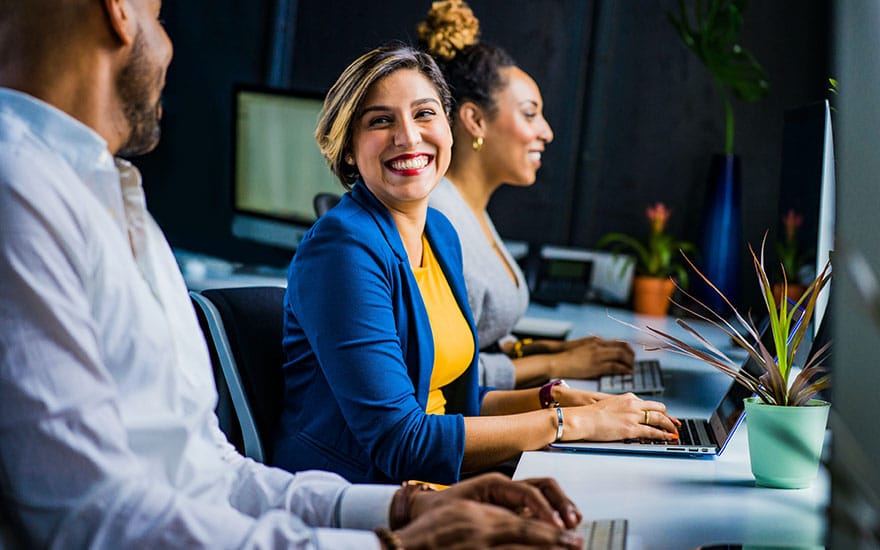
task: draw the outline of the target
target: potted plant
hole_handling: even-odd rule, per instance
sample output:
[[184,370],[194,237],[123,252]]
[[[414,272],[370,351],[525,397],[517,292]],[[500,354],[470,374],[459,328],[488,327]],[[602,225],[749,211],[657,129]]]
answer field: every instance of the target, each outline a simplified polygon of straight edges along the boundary
[[[688,1],[680,0],[677,13],[667,13],[668,19],[686,47],[693,52],[710,73],[723,105],[725,120],[724,153],[713,155],[710,168],[701,224],[701,264],[704,271],[727,296],[735,299],[739,288],[740,258],[739,254],[742,229],[740,214],[740,161],[734,150],[735,120],[732,99],[753,102],[765,97],[769,90],[766,72],[752,55],[737,40],[743,24],[747,0],[697,0],[690,9]],[[717,311],[724,307],[713,291],[701,284],[696,290],[708,305]]]
[[[677,323],[701,342],[700,348],[693,346],[663,331],[650,327],[646,330],[662,339],[657,349],[670,350],[709,363],[751,390],[756,396],[746,399],[746,416],[752,471],[759,485],[784,488],[808,487],[816,476],[830,404],[814,397],[831,384],[822,364],[830,352],[830,341],[807,357],[799,373],[794,376],[794,358],[813,317],[817,298],[831,278],[829,263],[807,287],[806,291],[793,305],[786,299],[777,301],[773,296],[771,284],[764,266],[764,242],[759,256],[749,247],[769,320],[769,325],[775,350],[770,350],[763,344],[753,319],[740,314],[724,294],[685,256],[687,262],[708,286],[714,289],[733,313],[730,322],[697,299],[693,299],[699,308],[682,307],[688,312],[711,323],[726,334],[758,362],[764,371],[758,377],[739,369],[739,365],[701,335],[684,320],[678,318]],[[788,285],[784,276],[783,289]]]
[[803,216],[799,214],[791,208],[782,219],[784,231],[783,238],[776,242],[776,248],[781,266],[778,279],[773,285],[773,296],[778,303],[781,297],[786,273],[793,278],[787,281],[787,298],[796,301],[801,297],[806,289],[806,285],[800,282],[799,274],[801,267],[805,265],[809,258],[808,254],[801,248],[798,237],[798,230],[803,222]]
[[[598,241],[597,247],[601,248],[610,246],[614,251],[628,249],[636,254],[636,276],[633,282],[633,307],[638,314],[666,315],[675,285],[671,277],[675,277],[680,285],[686,288],[688,284],[688,276],[684,266],[677,261],[679,251],[696,251],[692,243],[677,240],[665,232],[666,225],[671,213],[664,203],[659,202],[646,208],[646,216],[650,227],[647,242],[643,243],[628,235],[616,232],[607,234]],[[629,266],[626,262],[624,269]]]

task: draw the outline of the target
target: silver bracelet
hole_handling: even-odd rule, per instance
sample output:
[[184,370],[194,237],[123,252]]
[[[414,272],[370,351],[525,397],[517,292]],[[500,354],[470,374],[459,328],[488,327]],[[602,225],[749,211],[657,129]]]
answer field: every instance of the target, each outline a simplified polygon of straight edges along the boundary
[[562,438],[564,426],[564,419],[563,412],[561,407],[556,407],[557,419],[557,426],[556,437],[554,442],[559,442]]

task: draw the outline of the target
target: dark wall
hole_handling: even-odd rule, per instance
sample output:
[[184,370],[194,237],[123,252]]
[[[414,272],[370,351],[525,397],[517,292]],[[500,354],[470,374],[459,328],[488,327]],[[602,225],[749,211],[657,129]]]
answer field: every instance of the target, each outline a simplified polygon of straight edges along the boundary
[[134,161],[142,169],[149,207],[173,245],[242,261],[272,261],[276,263],[289,260],[289,254],[262,248],[258,249],[233,238],[231,234],[231,179],[232,87],[235,82],[262,82],[266,73],[272,10],[268,0],[215,0],[207,10],[206,2],[166,2],[162,14],[175,48],[174,58],[169,70],[164,98],[163,136],[155,152]]
[[[647,228],[644,216],[645,205],[663,200],[674,209],[669,229],[682,238],[697,242],[711,156],[724,150],[724,110],[708,71],[681,41],[666,19],[666,12],[678,8],[675,0],[652,2],[602,2],[597,24],[605,32],[593,50],[592,77],[584,99],[588,114],[578,174],[570,233],[557,238],[588,247],[609,230],[643,235]],[[807,0],[796,5],[780,2],[750,2],[740,42],[760,61],[769,75],[770,96],[756,103],[733,102],[736,119],[735,151],[742,159],[742,215],[745,241],[758,245],[765,231],[777,228],[783,114],[786,109],[827,97],[829,4],[826,0]],[[743,244],[741,285],[749,302],[757,296],[757,285]]]
[[[489,207],[503,236],[513,239],[589,246],[610,229],[638,233],[644,230],[644,205],[662,199],[675,210],[669,228],[681,237],[696,240],[710,156],[723,148],[723,111],[707,71],[683,45],[666,20],[665,11],[677,7],[675,0],[642,1],[578,0],[472,0],[470,4],[482,23],[483,39],[503,45],[540,84],[556,138],[547,150],[537,184],[529,189],[503,188]],[[156,152],[137,161],[144,169],[151,208],[175,245],[246,261],[285,263],[290,254],[238,240],[230,236],[231,87],[237,81],[267,83],[275,1],[222,0],[205,10],[195,2],[167,3],[163,13],[177,50],[168,81],[164,140]],[[742,40],[768,70],[772,93],[766,100],[753,104],[737,103],[737,151],[742,157],[743,213],[746,240],[756,242],[767,228],[776,228],[783,110],[827,96],[828,0],[804,0],[795,8],[784,2],[751,2]],[[349,61],[365,50],[392,39],[414,42],[414,27],[428,9],[430,1],[341,2],[301,0],[293,4],[291,61],[283,79],[292,86],[323,92]]]

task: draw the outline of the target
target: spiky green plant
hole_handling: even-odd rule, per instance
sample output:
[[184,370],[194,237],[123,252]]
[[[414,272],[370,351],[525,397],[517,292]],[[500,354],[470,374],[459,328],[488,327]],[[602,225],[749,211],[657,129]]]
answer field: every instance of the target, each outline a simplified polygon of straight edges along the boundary
[[[823,364],[830,351],[830,342],[812,352],[793,381],[789,383],[795,355],[813,317],[818,296],[831,279],[830,263],[816,276],[800,299],[792,305],[786,298],[788,283],[783,269],[783,291],[779,303],[774,299],[771,284],[764,265],[765,234],[759,257],[749,244],[757,277],[768,314],[776,353],[772,353],[761,341],[761,337],[752,317],[742,316],[724,294],[683,254],[688,264],[723,300],[732,309],[734,321],[729,321],[689,294],[684,294],[699,306],[699,310],[679,304],[687,312],[710,323],[728,335],[736,345],[745,350],[765,371],[757,377],[740,368],[740,363],[732,360],[683,319],[677,319],[677,324],[698,339],[705,349],[699,349],[664,331],[648,326],[647,330],[661,339],[662,343],[652,348],[671,351],[709,363],[752,391],[766,404],[788,406],[805,406],[818,392],[830,386],[830,379]],[[739,329],[733,324],[738,322]]]

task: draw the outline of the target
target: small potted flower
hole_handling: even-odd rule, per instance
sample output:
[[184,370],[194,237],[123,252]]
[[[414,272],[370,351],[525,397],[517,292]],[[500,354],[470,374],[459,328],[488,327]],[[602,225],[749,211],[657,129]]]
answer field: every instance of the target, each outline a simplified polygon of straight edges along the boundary
[[799,273],[808,260],[808,255],[801,249],[798,237],[798,231],[803,223],[803,216],[791,208],[782,219],[784,231],[784,237],[775,244],[781,267],[779,278],[773,285],[773,294],[775,301],[779,302],[784,284],[787,283],[787,297],[793,301],[797,301],[803,294],[806,289],[806,285],[800,282]]
[[[632,251],[636,256],[636,276],[633,282],[633,307],[636,313],[655,315],[665,315],[668,310],[670,299],[675,288],[673,276],[680,286],[686,288],[688,283],[688,275],[682,264],[678,262],[680,251],[691,252],[696,250],[692,243],[678,240],[665,232],[667,222],[672,212],[661,201],[646,208],[646,217],[649,223],[649,235],[645,243],[623,233],[608,233],[596,243],[599,248],[609,247],[616,252],[624,250]],[[629,265],[625,263],[624,270]]]
[[759,485],[780,488],[802,488],[810,485],[817,474],[830,403],[815,398],[818,393],[830,386],[830,378],[823,363],[830,355],[830,341],[810,353],[799,370],[793,362],[813,317],[818,296],[831,279],[829,262],[808,286],[800,298],[793,303],[786,299],[778,301],[773,297],[771,284],[764,266],[764,246],[762,242],[760,257],[749,247],[768,316],[774,349],[769,349],[763,344],[758,330],[751,316],[743,317],[721,291],[685,257],[686,261],[731,309],[732,316],[724,317],[696,299],[692,308],[681,306],[687,312],[709,322],[728,335],[735,344],[745,350],[760,366],[763,372],[756,376],[740,369],[739,363],[714,346],[686,321],[678,318],[677,324],[696,337],[703,345],[693,346],[666,332],[649,326],[645,329],[662,341],[654,348],[672,351],[710,364],[752,391],[755,396],[745,400],[751,469]]

